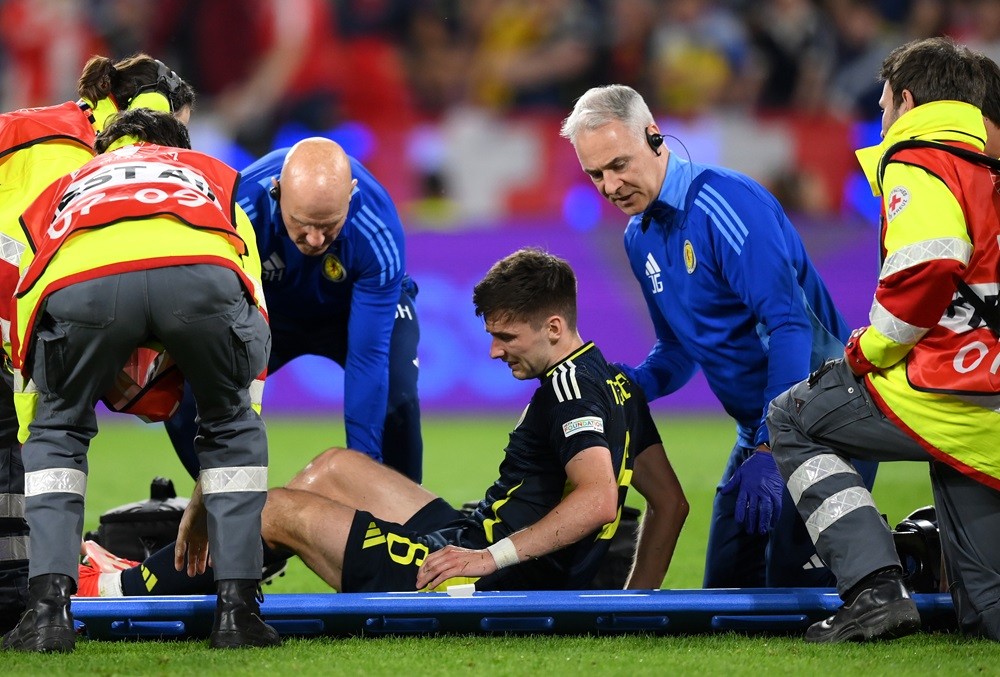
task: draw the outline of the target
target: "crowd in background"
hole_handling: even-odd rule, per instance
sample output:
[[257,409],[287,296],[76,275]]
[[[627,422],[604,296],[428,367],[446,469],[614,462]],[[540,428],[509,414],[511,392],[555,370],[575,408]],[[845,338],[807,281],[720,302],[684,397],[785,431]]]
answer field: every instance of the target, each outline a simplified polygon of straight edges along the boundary
[[397,200],[409,226],[451,229],[511,217],[539,217],[591,224],[615,217],[575,195],[592,196],[589,186],[573,187],[583,178],[574,157],[557,136],[558,124],[581,93],[595,84],[622,83],[639,89],[667,130],[683,139],[685,154],[745,171],[773,191],[791,212],[845,217],[871,214],[869,190],[858,176],[853,150],[877,137],[878,65],[893,47],[915,38],[946,34],[1000,61],[1000,0],[0,0],[0,111],[75,99],[76,77],[87,57],[98,52],[118,59],[142,50],[166,62],[194,86],[199,96],[191,126],[194,147],[241,168],[270,150],[316,134],[332,137],[373,170]]
[[210,114],[220,130],[255,155],[267,150],[277,127],[290,122],[321,131],[349,118],[377,127],[435,116],[457,106],[485,107],[505,112],[553,108],[564,112],[587,87],[615,81],[642,90],[657,115],[694,116],[710,111],[764,113],[791,109],[867,117],[877,114],[875,68],[894,46],[915,38],[946,34],[996,58],[1000,56],[1000,3],[995,0],[0,0],[0,110],[45,104],[73,98],[74,78],[87,55],[100,52],[118,58],[143,50],[164,59],[194,85],[200,96],[200,114]]

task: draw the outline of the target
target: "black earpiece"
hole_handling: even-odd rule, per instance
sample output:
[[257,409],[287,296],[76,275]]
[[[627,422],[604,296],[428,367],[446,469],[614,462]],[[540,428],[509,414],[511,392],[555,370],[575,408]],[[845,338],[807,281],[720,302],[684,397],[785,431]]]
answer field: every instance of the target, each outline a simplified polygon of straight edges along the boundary
[[645,136],[648,144],[653,151],[658,156],[662,154],[659,149],[664,142],[664,138],[662,134],[650,132],[648,126],[645,131]]
[[276,201],[280,199],[280,190],[279,183],[277,179],[275,179],[273,184],[268,193],[271,198]]
[[[157,67],[157,77],[155,81],[139,87],[125,105],[126,109],[141,108],[149,108],[166,112],[174,112],[179,104],[179,94],[182,87],[182,80],[160,60],[154,60]],[[162,96],[162,99],[152,98],[147,95]]]

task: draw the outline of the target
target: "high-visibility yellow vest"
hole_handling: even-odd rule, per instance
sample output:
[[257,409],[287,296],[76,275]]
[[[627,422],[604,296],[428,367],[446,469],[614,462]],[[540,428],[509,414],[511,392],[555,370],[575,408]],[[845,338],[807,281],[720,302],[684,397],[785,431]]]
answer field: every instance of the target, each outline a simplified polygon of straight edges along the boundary
[[1000,338],[987,328],[957,288],[961,279],[984,298],[998,295],[1000,251],[996,173],[940,148],[908,148],[883,156],[901,141],[926,140],[981,152],[986,135],[980,110],[970,105],[950,100],[921,105],[905,113],[893,124],[881,145],[857,153],[876,195],[882,195],[883,218],[881,240],[883,261],[868,327],[853,348],[877,369],[868,375],[865,383],[884,413],[938,459],[984,483],[1000,489],[1000,411]]

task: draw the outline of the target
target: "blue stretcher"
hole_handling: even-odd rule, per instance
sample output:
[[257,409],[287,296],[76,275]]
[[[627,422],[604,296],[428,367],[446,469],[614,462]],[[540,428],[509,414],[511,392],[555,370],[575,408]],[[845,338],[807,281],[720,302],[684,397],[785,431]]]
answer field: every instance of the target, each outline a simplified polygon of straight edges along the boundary
[[[832,614],[843,604],[833,589],[790,588],[786,589],[724,589],[702,590],[476,592],[468,596],[451,596],[446,593],[331,593],[267,595],[261,606],[266,621],[285,636],[358,635],[430,635],[440,633],[477,633],[608,634],[619,633],[694,634],[730,631],[753,633],[800,633],[810,624]],[[215,596],[155,596],[120,598],[74,598],[71,606],[75,618],[85,637],[104,640],[187,638],[207,637],[212,627]],[[939,629],[955,626],[953,602],[948,594],[915,594],[915,600],[925,627]]]

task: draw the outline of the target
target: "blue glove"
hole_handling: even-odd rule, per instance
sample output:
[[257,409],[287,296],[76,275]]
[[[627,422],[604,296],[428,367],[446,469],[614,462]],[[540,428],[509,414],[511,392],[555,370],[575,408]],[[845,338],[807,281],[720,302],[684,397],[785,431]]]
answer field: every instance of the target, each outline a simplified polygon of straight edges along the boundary
[[736,522],[744,526],[746,533],[765,535],[776,522],[781,509],[784,484],[771,453],[757,450],[739,467],[728,482],[721,490],[721,494],[730,494],[738,489],[735,513]]

